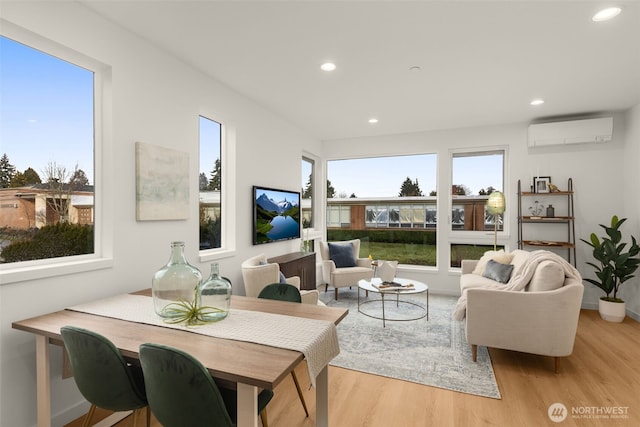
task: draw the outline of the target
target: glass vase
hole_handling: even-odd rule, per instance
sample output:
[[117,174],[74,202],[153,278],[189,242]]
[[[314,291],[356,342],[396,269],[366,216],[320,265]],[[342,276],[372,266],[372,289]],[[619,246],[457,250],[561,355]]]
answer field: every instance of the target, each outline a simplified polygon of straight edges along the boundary
[[219,275],[219,267],[218,263],[212,263],[209,277],[200,285],[198,295],[198,307],[201,308],[201,316],[204,321],[216,321],[224,319],[228,316],[232,291],[232,285],[229,280]]
[[178,317],[180,314],[167,308],[169,305],[182,302],[186,302],[192,304],[196,302],[197,290],[202,278],[200,271],[195,267],[189,264],[184,255],[184,242],[172,242],[170,259],[166,265],[155,273],[152,280],[152,295],[155,312],[160,316],[164,318],[169,318]]

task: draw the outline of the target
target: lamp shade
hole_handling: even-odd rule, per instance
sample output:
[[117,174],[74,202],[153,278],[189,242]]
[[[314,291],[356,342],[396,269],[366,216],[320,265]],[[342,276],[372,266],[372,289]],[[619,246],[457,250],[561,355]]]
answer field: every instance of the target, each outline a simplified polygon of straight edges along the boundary
[[500,214],[504,213],[505,209],[505,198],[503,193],[499,191],[495,191],[490,194],[488,199],[486,203],[488,213],[493,215]]

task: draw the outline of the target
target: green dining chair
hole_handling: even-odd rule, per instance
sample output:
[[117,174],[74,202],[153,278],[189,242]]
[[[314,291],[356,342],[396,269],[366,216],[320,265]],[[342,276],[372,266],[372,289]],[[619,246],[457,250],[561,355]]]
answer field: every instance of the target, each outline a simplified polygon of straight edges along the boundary
[[298,289],[294,286],[289,284],[283,283],[274,283],[264,287],[259,293],[258,298],[268,299],[292,302],[300,303],[302,302],[301,295]]
[[[268,299],[300,303],[302,303],[300,291],[294,286],[289,284],[276,283],[265,286],[258,295],[258,298]],[[291,373],[298,394],[306,415],[308,418],[309,414],[307,407],[300,385],[294,370],[292,370]]]
[[[187,426],[210,427],[230,427],[235,426],[237,411],[236,407],[237,397],[235,390],[223,389],[218,387],[208,371],[199,361],[189,354],[178,349],[158,344],[146,343],[140,346],[139,356],[146,385],[148,401],[152,412],[163,427],[183,427]],[[268,427],[266,406],[273,396],[272,390],[263,390],[258,395],[258,410],[264,427]]]
[[141,368],[132,366],[125,361],[121,353],[109,339],[95,332],[72,326],[63,326],[60,331],[68,354],[74,378],[80,392],[91,405],[83,423],[83,427],[90,426],[96,407],[114,411],[124,411],[133,410],[133,425],[135,425],[140,411],[146,407],[146,426],[150,426],[150,413],[145,392],[145,386]]

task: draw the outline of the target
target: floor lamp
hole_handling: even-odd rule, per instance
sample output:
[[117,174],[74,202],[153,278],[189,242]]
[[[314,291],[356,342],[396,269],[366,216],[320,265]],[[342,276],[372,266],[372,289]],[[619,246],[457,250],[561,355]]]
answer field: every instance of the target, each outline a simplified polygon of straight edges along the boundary
[[494,215],[494,252],[497,248],[497,231],[498,227],[499,215],[503,214],[505,210],[505,198],[503,193],[499,191],[495,191],[490,194],[486,204],[488,213]]

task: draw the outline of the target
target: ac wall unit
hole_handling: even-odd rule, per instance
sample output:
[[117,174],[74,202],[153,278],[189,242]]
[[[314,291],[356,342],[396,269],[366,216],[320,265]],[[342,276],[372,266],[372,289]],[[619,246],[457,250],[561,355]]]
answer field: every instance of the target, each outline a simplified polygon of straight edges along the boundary
[[606,142],[611,140],[613,131],[613,117],[605,117],[601,118],[585,119],[568,121],[533,124],[529,125],[528,130],[528,146],[533,147],[585,143],[593,143]]

